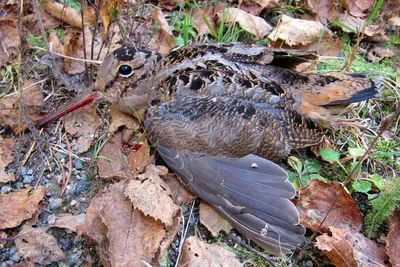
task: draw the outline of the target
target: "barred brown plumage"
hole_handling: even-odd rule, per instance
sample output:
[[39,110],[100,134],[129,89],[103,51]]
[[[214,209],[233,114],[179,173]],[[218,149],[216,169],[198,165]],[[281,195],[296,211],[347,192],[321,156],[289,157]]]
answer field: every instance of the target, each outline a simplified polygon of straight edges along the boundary
[[144,117],[144,124],[151,140],[168,166],[180,175],[189,188],[201,198],[211,204],[231,222],[237,229],[274,254],[287,253],[303,244],[305,229],[299,225],[298,213],[289,199],[294,196],[295,192],[284,171],[272,162],[287,156],[292,149],[307,147],[318,144],[322,140],[325,126],[329,126],[336,115],[340,114],[348,104],[372,98],[378,91],[374,82],[366,78],[334,73],[327,75],[297,73],[290,68],[298,64],[316,58],[314,53],[269,48],[264,46],[239,43],[224,44],[203,44],[180,48],[163,57],[155,52],[127,47],[118,48],[104,60],[98,72],[96,87],[104,98],[110,101],[124,112]]

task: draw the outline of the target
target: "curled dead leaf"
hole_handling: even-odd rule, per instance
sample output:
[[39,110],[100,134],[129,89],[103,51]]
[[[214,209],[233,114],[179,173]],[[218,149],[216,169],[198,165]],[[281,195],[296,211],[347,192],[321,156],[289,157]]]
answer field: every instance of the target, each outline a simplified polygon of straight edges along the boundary
[[[136,179],[131,179],[128,184],[125,191],[125,195],[131,199],[134,207],[142,211],[145,215],[150,216],[157,220],[159,220],[169,228],[173,225],[173,219],[179,211],[179,207],[173,201],[169,187],[160,177],[159,175],[163,174],[160,169],[153,165],[149,165],[145,173],[137,176]],[[168,173],[167,168],[165,173]]]
[[200,204],[200,221],[211,233],[214,237],[219,236],[220,231],[224,231],[225,233],[229,233],[233,228],[231,224],[223,217],[214,210],[212,206],[206,203],[202,202]]
[[398,208],[393,215],[388,218],[389,233],[388,233],[386,245],[386,251],[390,259],[392,266],[400,266],[400,257],[399,253],[400,249],[400,211]]
[[348,10],[350,14],[356,17],[364,17],[368,15],[367,11],[372,8],[374,7],[375,1],[373,0],[342,0],[341,3],[342,4],[344,8]]
[[390,58],[394,56],[394,54],[391,50],[391,49],[383,47],[374,46],[373,48],[369,50],[368,54],[368,58],[369,60],[374,62],[378,62],[384,59],[385,58]]
[[217,13],[216,15],[218,19],[218,24],[220,24],[222,20],[223,13],[225,13],[225,19],[224,23],[235,23],[237,22],[242,29],[252,34],[259,39],[261,39],[269,33],[273,29],[263,18],[255,16],[243,10],[236,8],[226,8],[221,12]]
[[362,225],[362,215],[357,205],[350,195],[341,184],[333,182],[328,184],[318,179],[313,179],[309,181],[307,186],[299,189],[299,198],[294,201],[300,216],[300,224],[314,231],[316,231],[330,208],[334,200],[339,196],[337,201],[330,211],[325,221],[319,231],[326,234],[331,226],[340,229],[350,229],[355,232],[360,232]]
[[58,53],[62,55],[64,55],[64,47],[61,43],[57,35],[53,33],[50,33],[48,39],[49,44],[51,47],[51,51]]
[[46,192],[46,188],[40,185],[37,189],[33,190],[32,188],[22,189],[18,191],[5,194],[0,194],[0,229],[12,228],[18,226],[25,220],[30,218],[38,211],[39,207],[39,202],[43,200]]
[[15,181],[15,176],[12,174],[7,174],[6,169],[7,165],[14,161],[13,150],[15,144],[14,140],[10,139],[3,139],[0,135],[0,183],[4,183],[12,181]]
[[110,126],[108,130],[109,132],[114,133],[121,127],[124,126],[129,129],[133,130],[137,130],[139,128],[139,124],[135,118],[131,115],[129,115],[126,113],[124,113],[117,108],[113,104],[111,107],[111,122]]
[[173,48],[174,48],[176,44],[175,39],[172,33],[172,27],[170,26],[169,25],[167,20],[166,20],[165,16],[159,8],[156,8],[151,14],[152,17],[156,25],[160,26],[160,30],[155,33],[154,39],[156,43],[152,44],[152,48],[161,53],[166,54]]
[[169,174],[162,175],[162,179],[167,183],[170,189],[172,198],[173,198],[175,205],[176,203],[179,207],[191,201],[197,197],[189,191],[183,184],[183,183],[176,175],[172,173],[167,173]]
[[228,266],[232,267],[237,266],[241,266],[241,263],[235,258],[235,254],[227,250],[221,246],[217,244],[208,244],[207,242],[200,240],[198,237],[192,236],[187,238],[183,246],[181,255],[180,266],[192,267],[215,266]]
[[331,227],[330,230],[333,236],[330,236],[326,233],[316,238],[316,246],[324,252],[332,262],[337,266],[386,266],[385,261],[387,263],[388,257],[383,246],[377,244],[360,233],[359,232],[349,231],[349,229]]
[[133,150],[129,153],[128,158],[129,169],[132,174],[139,173],[143,172],[149,164],[153,161],[153,157],[150,156],[150,145],[148,144],[147,137],[144,135],[140,135],[142,136],[135,138],[138,140],[136,141],[140,146],[141,147],[137,150]]
[[261,12],[262,10],[267,9],[277,8],[282,6],[282,4],[277,0],[264,0],[256,1],[248,0],[244,0],[239,7],[249,13],[258,16]]
[[19,53],[19,48],[21,44],[20,36],[18,31],[17,24],[17,20],[0,19],[0,38],[1,42],[0,57],[0,67],[3,66],[14,63]]
[[99,119],[96,112],[96,108],[94,104],[90,104],[65,116],[65,122],[64,126],[66,131],[76,138],[72,146],[74,151],[79,154],[87,151],[90,147],[94,139],[94,135],[100,125]]
[[73,215],[68,213],[64,213],[66,214],[59,214],[56,219],[55,224],[50,227],[56,227],[61,228],[68,229],[74,232],[77,232],[77,229],[81,226],[85,224],[86,218],[86,214]]
[[30,224],[25,224],[14,240],[19,253],[22,257],[26,259],[30,259],[42,266],[61,261],[65,259],[65,255],[63,251],[58,247],[58,243],[56,239],[51,235],[47,234],[43,228],[33,228]]

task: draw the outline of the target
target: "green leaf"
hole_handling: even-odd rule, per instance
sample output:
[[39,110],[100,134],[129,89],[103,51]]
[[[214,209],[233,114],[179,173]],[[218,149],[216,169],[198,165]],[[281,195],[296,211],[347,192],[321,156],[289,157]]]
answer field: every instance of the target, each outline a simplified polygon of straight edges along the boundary
[[322,166],[322,164],[315,159],[306,159],[304,163],[303,172],[303,174],[310,173],[315,173],[321,170]]
[[385,186],[384,185],[384,180],[380,175],[376,174],[370,179],[373,182],[377,188],[382,191],[383,190]]
[[292,183],[296,190],[297,190],[300,188],[299,179],[298,181],[297,177],[296,173],[295,173],[291,171],[287,171],[289,179],[290,182]]
[[355,172],[360,172],[361,170],[361,163],[359,166],[358,163],[358,161],[353,161],[351,164],[351,170],[355,169],[356,167],[358,165],[357,169],[356,168]]
[[177,47],[185,45],[184,44],[184,38],[180,36],[179,36],[175,38],[176,44]]
[[331,149],[324,149],[320,151],[320,156],[325,160],[332,162],[339,162],[340,154],[335,151]]
[[301,174],[301,172],[303,165],[301,161],[297,158],[293,156],[289,156],[288,159],[288,164],[295,170],[296,170],[297,173]]
[[356,33],[358,32],[353,28],[347,25],[340,21],[331,21],[330,23],[338,26],[349,31],[349,32]]
[[354,156],[363,156],[365,153],[365,149],[359,148],[350,148],[348,149],[349,155]]
[[357,181],[352,184],[353,189],[358,192],[367,193],[371,188],[372,187],[370,182],[366,181]]

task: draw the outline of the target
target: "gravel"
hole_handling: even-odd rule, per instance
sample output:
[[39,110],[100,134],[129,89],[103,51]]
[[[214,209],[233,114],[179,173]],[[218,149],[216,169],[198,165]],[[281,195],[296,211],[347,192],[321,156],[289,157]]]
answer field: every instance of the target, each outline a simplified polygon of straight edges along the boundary
[[50,210],[54,210],[60,207],[61,207],[61,205],[63,201],[63,199],[61,198],[50,198],[49,200],[49,204],[48,206]]

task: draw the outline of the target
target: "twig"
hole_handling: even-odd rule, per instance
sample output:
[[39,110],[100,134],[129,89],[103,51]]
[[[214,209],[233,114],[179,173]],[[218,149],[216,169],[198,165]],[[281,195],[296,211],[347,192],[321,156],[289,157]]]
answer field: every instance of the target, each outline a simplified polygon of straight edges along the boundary
[[67,179],[64,185],[63,186],[61,193],[61,197],[63,195],[69,182],[72,172],[72,158],[71,147],[69,142],[68,137],[66,134],[65,137],[67,144],[68,151],[69,157],[69,161],[68,166],[69,170]]
[[53,149],[50,148],[50,150],[54,157],[58,163],[60,167],[62,175],[62,184],[64,185],[66,179],[65,177],[65,173],[64,168],[61,161],[60,160],[57,156]]
[[[182,233],[181,238],[179,246],[179,252],[176,261],[175,267],[177,267],[179,262],[180,257],[182,249],[185,239],[190,222],[190,217],[191,219],[192,213],[194,208],[195,200],[193,200],[189,215],[187,224],[183,234]],[[184,217],[182,213],[183,223],[184,226]]]
[[51,50],[51,46],[49,51],[40,47],[34,46],[29,47],[32,49],[42,50],[40,51],[46,51],[50,54],[56,55],[64,58],[71,59],[77,61],[90,62],[88,63],[101,64],[102,62],[103,61],[95,60],[83,59],[72,57],[67,56],[53,51]]
[[274,263],[277,262],[281,259],[273,257],[270,257],[258,251],[249,245],[243,240],[239,237],[232,234],[229,234],[229,238],[231,239],[243,247],[260,257],[264,259],[272,266],[276,267],[278,266]]

